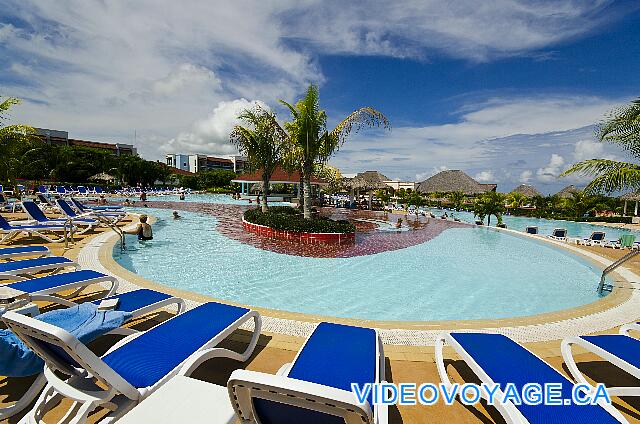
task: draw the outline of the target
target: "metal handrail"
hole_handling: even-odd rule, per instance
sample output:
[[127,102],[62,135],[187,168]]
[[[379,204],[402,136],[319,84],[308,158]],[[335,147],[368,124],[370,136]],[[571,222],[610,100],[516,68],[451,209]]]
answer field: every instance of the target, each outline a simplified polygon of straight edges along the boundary
[[611,291],[613,287],[610,285],[605,284],[606,275],[613,271],[619,267],[624,263],[631,259],[637,255],[640,254],[640,250],[633,250],[611,264],[604,269],[598,286],[598,293],[602,293],[604,291]]
[[[113,222],[107,218],[101,215],[93,213],[95,214],[89,214],[97,220],[106,225],[117,234],[120,240],[120,244],[121,250],[125,251],[125,237],[122,229]],[[65,228],[65,249],[68,249],[69,238],[73,244],[73,232],[74,226],[73,224],[74,218],[68,217],[65,221],[64,230]],[[67,225],[69,225],[69,233],[67,233]],[[69,234],[69,236],[66,235]]]

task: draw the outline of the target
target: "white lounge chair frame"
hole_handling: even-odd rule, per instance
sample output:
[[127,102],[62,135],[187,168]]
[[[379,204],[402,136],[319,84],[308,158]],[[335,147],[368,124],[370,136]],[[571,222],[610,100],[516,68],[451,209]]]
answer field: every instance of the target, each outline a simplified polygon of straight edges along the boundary
[[[442,382],[447,388],[451,388],[453,385],[448,376],[444,360],[443,350],[445,343],[454,348],[456,352],[480,380],[483,384],[490,385],[496,384],[475,360],[448,332],[437,337],[435,348],[435,360],[439,376]],[[511,401],[505,403],[499,402],[494,402],[494,405],[508,424],[524,424],[529,422]],[[599,400],[598,404],[602,407],[621,423],[628,423],[624,416],[611,405]],[[501,399],[505,396],[502,390],[497,390],[494,394],[494,400]],[[481,394],[485,400],[489,400],[489,395],[482,389]],[[542,358],[529,351],[534,356],[541,361],[547,363]],[[559,377],[566,379],[563,375],[558,372]]]
[[[388,424],[388,405],[374,405],[373,410],[370,403],[358,404],[353,392],[287,377],[290,370],[307,344],[308,339],[298,352],[293,362],[283,365],[275,375],[244,370],[237,370],[232,373],[228,382],[228,388],[231,401],[237,416],[243,424],[259,424],[253,406],[253,398],[263,399],[337,416],[345,420],[345,424]],[[378,366],[376,372],[376,381],[384,384],[385,372],[385,359],[381,338],[376,330],[377,345],[376,352],[378,360]]]
[[14,258],[27,257],[33,256],[38,257],[46,257],[51,255],[51,251],[47,248],[43,251],[39,251],[27,252],[29,251],[22,252],[18,251],[13,253],[2,253],[0,250],[0,259],[11,260]]
[[[46,385],[47,381],[44,373],[40,373],[36,379],[22,397],[10,406],[0,408],[0,420],[4,420],[22,411],[33,402]],[[175,314],[178,315],[185,310],[186,305],[183,299],[174,297],[170,297],[133,311],[130,321],[139,317],[175,304],[177,309]],[[106,334],[130,335],[138,333],[138,331],[130,327],[120,327]],[[75,305],[75,303],[56,298],[52,301],[66,306]]]
[[[572,346],[576,345],[588,351],[593,353],[636,378],[640,379],[640,369],[609,352],[579,337],[572,337],[564,339],[561,343],[561,352],[565,363],[572,377],[579,383],[593,386],[580,371],[573,356]],[[606,387],[607,393],[611,396],[640,396],[640,386],[634,387]],[[640,331],[640,325],[636,323],[623,326],[619,329],[619,334],[625,336],[630,337],[630,331]]]
[[[225,357],[244,362],[250,357],[257,343],[261,328],[261,318],[258,312],[250,310],[245,314],[211,339],[175,368],[152,386],[138,389],[134,387],[111,368],[72,335],[57,327],[14,312],[8,312],[2,317],[5,322],[32,350],[45,359],[45,374],[47,385],[36,402],[35,406],[25,417],[25,423],[40,423],[43,416],[63,398],[70,398],[74,403],[59,423],[79,424],[85,423],[89,414],[99,406],[111,411],[102,419],[109,423],[115,421],[174,376],[181,375],[189,376],[200,364],[212,358]],[[254,319],[254,333],[246,351],[240,353],[216,346],[249,319]],[[62,362],[41,348],[35,340],[42,340],[61,348],[83,368],[76,368]],[[137,333],[126,337],[117,343],[104,354],[107,355],[144,333]],[[56,370],[70,377],[66,380],[58,377]],[[172,317],[159,326],[176,318]],[[102,384],[97,385],[95,380]]]

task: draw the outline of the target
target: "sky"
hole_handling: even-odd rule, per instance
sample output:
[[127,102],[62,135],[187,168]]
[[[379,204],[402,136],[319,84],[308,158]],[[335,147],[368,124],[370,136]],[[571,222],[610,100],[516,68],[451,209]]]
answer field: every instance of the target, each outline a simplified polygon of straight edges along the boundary
[[71,138],[136,144],[140,155],[149,160],[163,160],[166,153],[235,154],[228,136],[239,112],[257,102],[272,107],[282,122],[290,118],[277,99],[296,102],[311,82],[319,85],[321,107],[327,111],[331,128],[357,107],[371,106],[388,116],[392,130],[369,129],[350,137],[329,162],[346,174],[375,169],[393,179],[421,181],[443,169],[461,169],[483,183],[497,183],[499,191],[508,191],[522,183],[532,184],[545,193],[552,193],[569,184],[584,185],[589,178],[557,176],[576,161],[592,158],[630,159],[621,149],[594,140],[595,125],[614,109],[640,96],[640,2],[632,0],[532,1],[498,0],[490,2],[437,0],[346,2],[331,0],[195,1],[144,0],[111,2],[83,0],[65,1],[0,0],[0,96],[16,96],[24,102],[12,110],[11,122],[67,131]]

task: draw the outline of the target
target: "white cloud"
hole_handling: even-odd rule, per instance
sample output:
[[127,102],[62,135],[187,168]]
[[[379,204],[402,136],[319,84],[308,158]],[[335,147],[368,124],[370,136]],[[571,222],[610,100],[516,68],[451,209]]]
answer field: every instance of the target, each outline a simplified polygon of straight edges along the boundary
[[416,174],[415,177],[415,181],[419,182],[423,181],[432,176],[438,173],[450,169],[445,165],[440,165],[442,166],[435,167],[430,171],[425,172]]
[[480,172],[474,176],[474,179],[481,183],[495,182],[496,178],[493,171],[491,170],[488,170]]
[[591,159],[604,159],[619,160],[618,156],[606,151],[606,144],[592,139],[584,139],[576,142],[573,154],[573,158],[575,162]]
[[220,81],[212,71],[204,67],[195,65],[188,63],[181,65],[164,78],[156,80],[152,85],[153,92],[160,95],[172,95],[189,87],[196,87],[200,88],[201,85],[207,85],[210,90],[215,91],[220,88]]
[[268,108],[262,101],[249,101],[245,99],[236,99],[238,100],[220,102],[209,115],[206,119],[201,120],[195,123],[190,131],[186,132],[182,132],[176,137],[161,145],[160,150],[166,153],[204,154],[219,155],[233,154],[237,153],[237,149],[229,141],[229,135],[234,125],[238,122],[237,117],[242,110],[252,107],[257,104],[266,109]]
[[521,172],[519,180],[522,183],[527,183],[531,181],[533,174],[534,173],[530,170],[525,170]]
[[550,159],[546,166],[537,170],[536,174],[539,181],[548,183],[556,180],[559,174],[563,172],[565,163],[564,157],[554,153],[552,154]]

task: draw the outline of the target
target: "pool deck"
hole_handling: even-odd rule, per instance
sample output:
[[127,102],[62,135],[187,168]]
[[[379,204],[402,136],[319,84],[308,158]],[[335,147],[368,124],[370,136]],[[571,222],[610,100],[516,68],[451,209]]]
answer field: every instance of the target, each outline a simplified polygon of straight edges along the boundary
[[[568,334],[615,333],[621,324],[636,321],[640,314],[634,290],[621,289],[598,301],[579,308],[529,317],[504,320],[458,321],[409,323],[357,320],[330,320],[380,328],[384,338],[388,381],[396,383],[409,382],[419,384],[425,382],[438,383],[439,379],[434,361],[434,349],[425,334],[438,333],[445,329],[500,329],[517,339],[559,371],[567,375],[560,353],[560,339]],[[327,318],[256,308],[266,316],[265,325],[255,353],[245,365],[224,359],[211,360],[201,366],[192,377],[224,386],[232,370],[240,367],[251,370],[275,373],[283,364],[291,361],[316,322]],[[112,258],[111,251],[116,240],[108,230],[99,230],[96,235],[80,236],[72,249],[64,250],[60,244],[47,244],[53,252],[79,261],[82,266],[117,275],[122,284],[120,288],[122,292],[141,287],[149,287],[184,297],[191,308],[198,303],[215,299],[166,287],[145,279],[122,268]],[[391,407],[389,420],[391,424],[447,422],[464,423],[503,423],[499,414],[491,407],[485,405],[465,406],[457,402],[450,407],[440,404],[433,406]],[[575,356],[582,371],[604,383],[614,381],[618,384],[639,385],[638,381],[601,361],[592,354],[581,353]],[[582,255],[602,266],[622,256],[624,251],[595,247],[560,245]],[[12,379],[0,378],[0,393],[7,395],[6,401],[12,401],[23,392],[30,379]],[[613,398],[615,404],[631,422],[640,422],[640,399],[626,398]],[[446,347],[445,356],[451,359],[449,371],[455,382],[471,381],[470,370]],[[623,278],[625,273],[632,282],[640,272],[640,263],[632,260],[616,279]],[[169,313],[156,317],[136,321],[131,325],[143,330],[168,317]],[[46,415],[46,422],[53,422],[61,417],[69,406],[66,401]],[[99,355],[118,339],[105,337],[90,346]],[[245,345],[248,340],[248,332],[240,330],[232,336],[229,346]],[[103,415],[98,412],[90,417],[89,423],[98,421]],[[1,422],[17,422],[19,417],[15,417]],[[293,331],[290,326],[293,321],[298,323]],[[28,242],[21,239],[14,245]],[[612,316],[616,321],[608,321]]]

